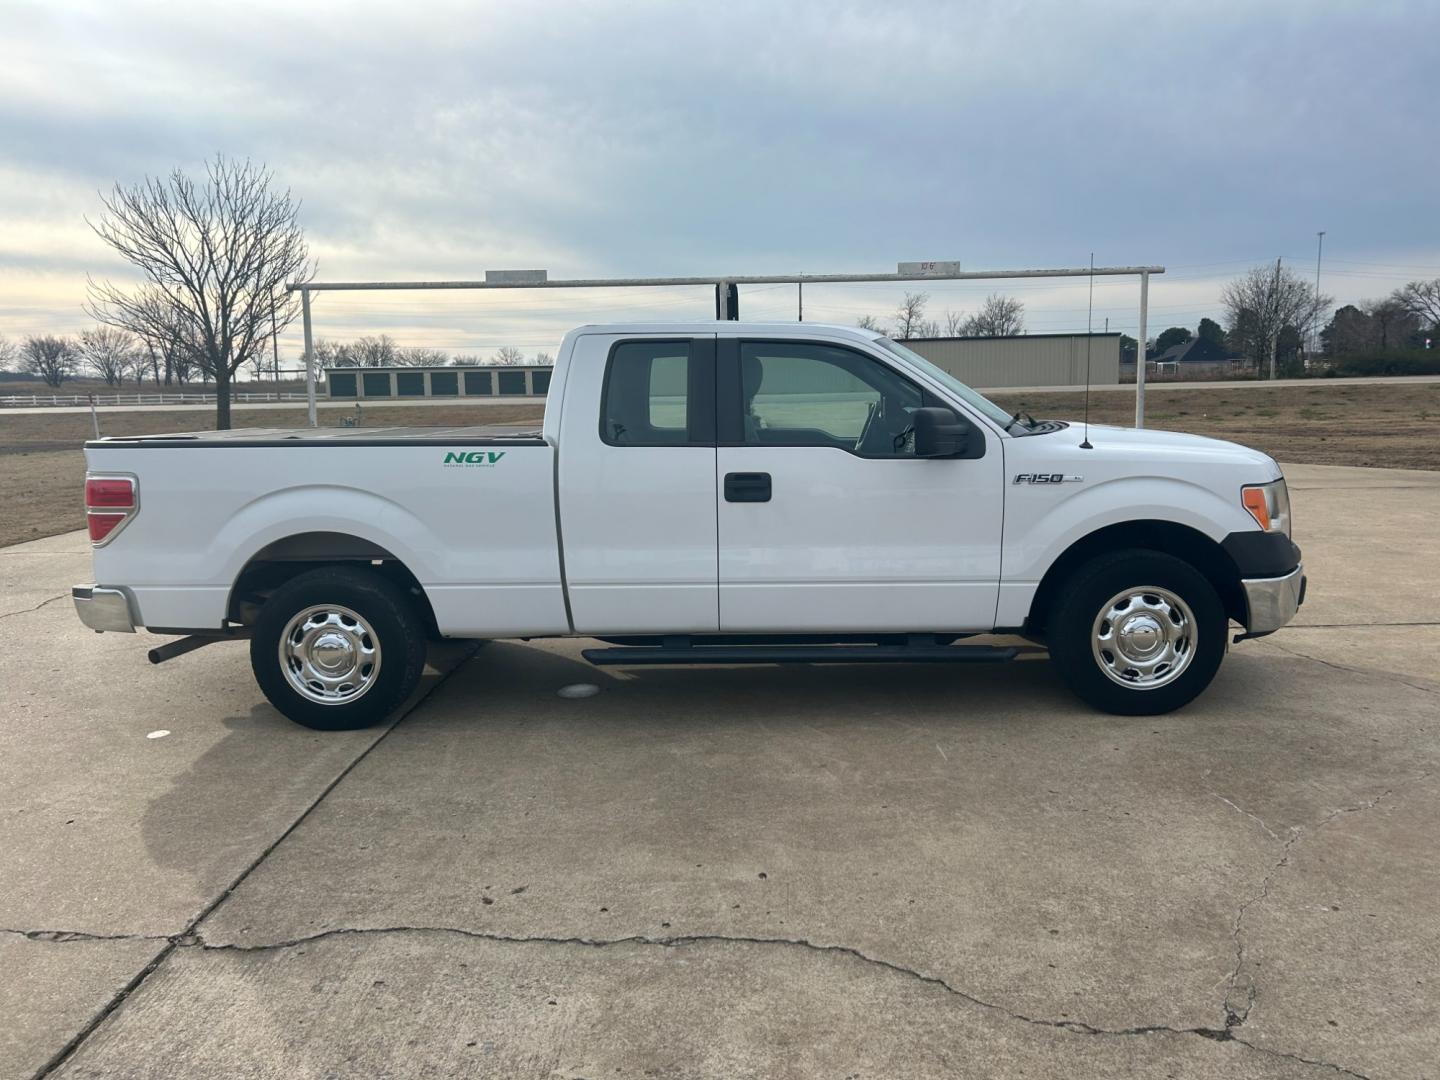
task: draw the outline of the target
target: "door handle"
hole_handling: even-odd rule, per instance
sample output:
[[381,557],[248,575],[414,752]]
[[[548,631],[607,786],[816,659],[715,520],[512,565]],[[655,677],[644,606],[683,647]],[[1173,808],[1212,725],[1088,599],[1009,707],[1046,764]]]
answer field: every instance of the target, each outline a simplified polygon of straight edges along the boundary
[[772,482],[770,473],[727,473],[724,478],[724,497],[727,502],[770,502],[772,493]]

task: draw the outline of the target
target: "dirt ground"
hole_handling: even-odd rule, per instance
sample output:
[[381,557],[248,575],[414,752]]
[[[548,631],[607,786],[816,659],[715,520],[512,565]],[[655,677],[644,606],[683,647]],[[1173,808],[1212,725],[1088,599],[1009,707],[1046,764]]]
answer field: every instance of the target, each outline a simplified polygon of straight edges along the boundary
[[[1147,421],[1150,426],[1223,438],[1256,447],[1285,462],[1440,470],[1440,383],[1336,385],[1317,382],[1314,386],[1252,387],[1217,389],[1152,387],[1147,394]],[[0,546],[83,527],[81,493],[84,466],[79,447],[91,435],[90,416],[77,413],[0,415],[0,481],[6,512],[0,522]],[[481,412],[470,406],[373,409],[364,416],[365,426],[444,426],[479,422],[503,424],[538,420],[543,406],[530,402],[509,407],[489,405]],[[214,418],[207,412],[138,411],[101,413],[102,430],[105,435],[147,434],[212,427]],[[1009,410],[1023,409],[1039,418],[1080,419],[1084,408],[1082,392],[998,394],[994,400]],[[1095,424],[1133,424],[1133,395],[1111,391],[1091,395],[1090,418]],[[304,425],[303,407],[240,412],[235,419],[248,427],[292,427]],[[354,411],[349,406],[320,409],[321,426],[332,426]]]

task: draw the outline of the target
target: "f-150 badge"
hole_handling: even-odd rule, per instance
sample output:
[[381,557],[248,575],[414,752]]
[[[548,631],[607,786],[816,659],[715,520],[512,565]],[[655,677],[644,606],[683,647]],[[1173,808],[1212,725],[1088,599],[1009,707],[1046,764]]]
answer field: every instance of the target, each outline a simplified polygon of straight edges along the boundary
[[1055,484],[1071,482],[1083,482],[1083,476],[1072,474],[1050,473],[1022,473],[1015,476],[1013,483],[1018,484],[1026,483],[1031,484]]

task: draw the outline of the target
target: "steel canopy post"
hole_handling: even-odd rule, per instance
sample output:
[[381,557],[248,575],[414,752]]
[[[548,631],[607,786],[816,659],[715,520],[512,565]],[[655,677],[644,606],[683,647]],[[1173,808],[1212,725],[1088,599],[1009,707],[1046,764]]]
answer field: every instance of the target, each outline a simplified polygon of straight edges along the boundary
[[1135,428],[1144,428],[1147,323],[1148,307],[1148,288],[1149,270],[1142,270],[1140,274],[1140,303],[1137,348],[1137,367]]
[[318,427],[316,396],[316,376],[314,362],[310,291],[302,286],[301,294],[303,330],[305,358],[307,407],[307,423],[310,428]]

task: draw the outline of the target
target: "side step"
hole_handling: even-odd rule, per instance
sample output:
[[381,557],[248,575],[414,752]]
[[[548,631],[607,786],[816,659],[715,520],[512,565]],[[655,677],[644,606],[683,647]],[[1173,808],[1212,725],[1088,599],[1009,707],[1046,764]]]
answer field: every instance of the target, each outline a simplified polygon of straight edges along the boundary
[[641,666],[645,665],[827,663],[977,663],[1011,661],[1023,651],[1018,647],[963,645],[677,645],[595,648],[583,650],[582,657],[595,666]]

